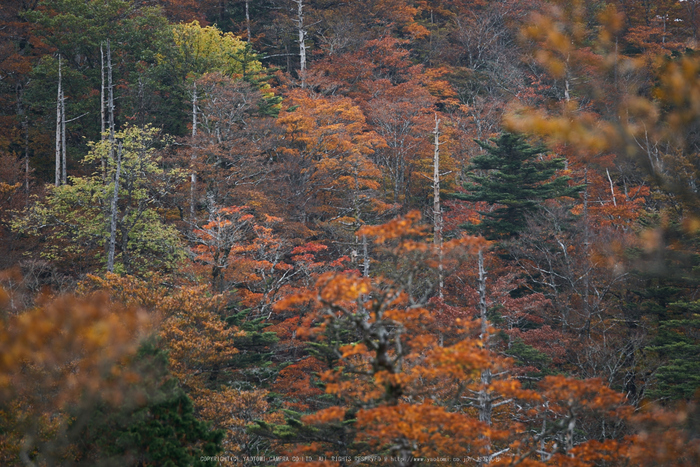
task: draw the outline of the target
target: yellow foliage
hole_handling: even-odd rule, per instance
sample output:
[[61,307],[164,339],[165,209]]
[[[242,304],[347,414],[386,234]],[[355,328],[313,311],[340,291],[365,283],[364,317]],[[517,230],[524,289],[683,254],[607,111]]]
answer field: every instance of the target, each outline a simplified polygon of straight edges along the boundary
[[[244,72],[242,64],[246,43],[238,37],[229,32],[224,33],[215,26],[202,27],[197,20],[190,23],[182,23],[173,26],[173,34],[176,47],[177,58],[174,65],[180,67],[185,74],[189,72],[200,74],[219,71],[229,75],[240,74]],[[247,64],[247,73],[254,73],[262,70],[262,64],[257,61],[252,61]]]

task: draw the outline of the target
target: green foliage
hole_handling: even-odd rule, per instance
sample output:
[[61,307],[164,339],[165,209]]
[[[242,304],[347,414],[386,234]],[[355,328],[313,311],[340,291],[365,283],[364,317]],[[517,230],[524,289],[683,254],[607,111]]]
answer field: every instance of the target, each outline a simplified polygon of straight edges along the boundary
[[[81,138],[70,138],[72,131],[88,139],[99,138],[99,91],[101,84],[101,44],[103,48],[105,68],[107,61],[107,41],[110,42],[115,83],[121,84],[115,91],[119,100],[116,117],[118,125],[134,117],[139,124],[153,123],[171,130],[177,125],[169,122],[169,103],[160,97],[173,93],[156,68],[157,51],[165,48],[166,32],[170,32],[167,22],[158,9],[123,0],[94,0],[84,1],[62,0],[43,0],[40,8],[25,13],[25,18],[36,26],[36,33],[44,41],[56,49],[57,54],[63,58],[63,84],[66,95],[67,119],[84,116],[68,125],[69,145],[84,150]],[[26,97],[39,126],[49,126],[54,123],[56,94],[57,76],[55,58],[45,57],[34,69]]]
[[209,73],[220,73],[228,77],[245,80],[263,92],[263,98],[258,104],[260,113],[264,115],[276,116],[279,111],[279,104],[282,98],[269,91],[270,87],[267,83],[271,78],[271,71],[263,67],[261,63],[262,56],[254,51],[250,43],[246,42],[229,32],[225,33],[215,26],[202,27],[197,21],[169,26],[170,37],[158,46],[156,65],[150,73],[162,83],[162,92],[172,95],[168,102],[172,105],[175,100],[179,105],[179,109],[173,109],[173,115],[178,115],[180,123],[186,121],[184,109],[190,109],[192,105],[182,106],[184,101],[191,102],[193,81]]
[[564,176],[556,177],[556,171],[565,168],[565,160],[561,158],[548,159],[543,156],[547,150],[542,146],[532,147],[519,135],[505,133],[491,140],[495,145],[477,141],[487,153],[473,157],[471,163],[465,170],[465,175],[473,182],[463,184],[468,193],[454,193],[454,198],[470,201],[483,201],[497,206],[492,212],[481,212],[485,217],[480,224],[468,226],[468,229],[482,235],[491,240],[503,239],[515,236],[525,228],[527,215],[537,210],[540,202],[564,196],[574,197],[582,190],[584,186],[569,186],[570,177]]
[[506,349],[505,354],[515,359],[518,366],[534,367],[538,370],[536,374],[541,377],[545,374],[550,374],[551,372],[547,370],[552,361],[551,357],[529,345],[525,344],[521,339],[514,339],[507,350]]
[[176,388],[176,380],[171,380],[161,389],[170,396],[132,415],[133,423],[124,430],[117,439],[117,445],[125,450],[136,449],[144,453],[144,461],[164,466],[207,465],[199,458],[204,455],[212,456],[221,451],[220,443],[224,435],[223,431],[210,431],[206,425],[195,417],[191,400],[181,389]]
[[[154,147],[157,133],[153,128],[139,129],[135,127],[128,127],[116,134],[116,139],[123,144],[117,222],[117,250],[115,272],[139,273],[154,269],[171,269],[185,256],[178,233],[172,226],[165,225],[158,207],[160,200],[172,190],[183,177],[181,171],[165,169]],[[106,140],[91,144],[91,151],[85,159],[87,164],[105,162],[104,177],[101,170],[89,177],[70,177],[70,184],[57,187],[49,186],[46,198],[27,209],[12,225],[19,232],[39,237],[42,241],[40,254],[43,258],[85,271],[106,263],[105,245],[109,237],[110,202],[114,192],[114,176],[116,161],[110,155],[110,142]]]
[[352,332],[352,323],[347,319],[339,319],[326,326],[322,334],[325,338],[315,342],[310,342],[307,351],[308,353],[324,363],[328,369],[334,369],[338,365],[340,358],[340,354],[338,349],[344,345],[357,342],[356,334]]
[[[199,459],[203,456],[214,456],[222,450],[221,444],[224,434],[223,430],[212,430],[195,416],[192,401],[178,386],[178,382],[169,376],[167,368],[168,361],[165,352],[151,339],[142,345],[133,364],[143,379],[132,388],[139,397],[131,397],[125,406],[117,410],[110,407],[104,407],[93,415],[83,435],[87,441],[90,450],[97,449],[100,453],[98,465],[138,465],[193,466],[206,465]],[[144,401],[139,405],[133,405],[138,399]],[[90,458],[96,453],[88,452]]]
[[248,426],[248,432],[265,438],[277,440],[284,442],[291,443],[330,442],[337,446],[344,444],[347,434],[346,423],[340,422],[328,424],[321,429],[304,423],[301,420],[302,414],[288,410],[284,410],[285,418],[285,424],[271,424],[257,420],[255,425]]
[[[668,399],[692,399],[700,387],[700,320],[697,313],[692,313],[693,318],[668,320],[660,323],[658,333],[648,350],[656,353],[664,362],[659,368],[656,375],[658,382],[657,386],[650,392],[650,397]],[[695,308],[700,307],[700,301],[691,303],[673,303],[671,307]]]
[[[224,319],[229,326],[235,326],[244,331],[245,335],[237,337],[235,343],[236,347],[240,351],[232,358],[231,367],[243,369],[242,374],[248,376],[248,379],[254,379],[254,375],[247,374],[246,370],[258,366],[252,370],[257,373],[269,366],[270,360],[274,354],[273,346],[280,341],[275,332],[264,331],[265,328],[270,326],[263,317],[252,319],[246,319],[250,310],[243,310]],[[270,374],[274,372],[270,369]]]

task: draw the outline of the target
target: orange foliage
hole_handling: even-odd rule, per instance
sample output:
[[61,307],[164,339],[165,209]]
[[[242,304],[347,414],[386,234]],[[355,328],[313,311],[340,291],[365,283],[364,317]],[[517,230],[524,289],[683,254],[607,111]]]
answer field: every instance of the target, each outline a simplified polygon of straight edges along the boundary
[[83,394],[100,395],[107,400],[118,401],[120,397],[119,379],[134,379],[137,375],[125,374],[124,361],[135,352],[141,340],[151,329],[152,319],[144,310],[134,307],[126,307],[109,303],[105,294],[100,294],[80,299],[68,296],[49,301],[46,297],[37,308],[8,317],[0,330],[0,389],[5,397],[19,397],[34,405],[36,411],[48,408],[60,408],[69,403],[74,403]]
[[286,395],[285,405],[289,408],[302,411],[309,410],[314,396],[318,396],[324,392],[320,389],[312,385],[312,376],[320,371],[323,367],[323,363],[313,357],[309,357],[285,367],[279,374],[277,380],[273,386],[273,390],[282,393]]
[[357,220],[362,213],[375,209],[372,200],[367,194],[379,188],[380,173],[369,157],[377,148],[386,144],[374,131],[368,128],[362,111],[348,98],[326,98],[311,95],[301,90],[290,92],[288,103],[297,109],[281,115],[277,122],[285,128],[287,147],[283,148],[286,176],[291,183],[288,201],[301,219],[311,217],[326,220],[333,218],[352,216]]
[[6,314],[7,294],[0,288],[0,311],[4,316],[0,329],[0,415],[3,427],[0,436],[0,460],[9,465],[21,457],[29,459],[28,453],[44,443],[51,452],[43,452],[59,462],[70,462],[75,456],[70,445],[62,446],[60,441],[77,417],[89,412],[96,404],[123,405],[126,397],[137,398],[139,394],[128,393],[133,384],[140,381],[141,375],[129,366],[142,340],[152,330],[153,318],[141,308],[110,303],[104,292],[85,297],[64,296],[52,299],[43,296],[35,308],[12,315]]

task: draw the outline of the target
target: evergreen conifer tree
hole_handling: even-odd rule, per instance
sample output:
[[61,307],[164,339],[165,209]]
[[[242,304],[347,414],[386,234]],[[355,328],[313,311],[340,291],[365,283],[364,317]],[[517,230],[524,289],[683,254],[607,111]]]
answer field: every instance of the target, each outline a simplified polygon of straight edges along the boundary
[[85,450],[86,463],[110,466],[143,465],[178,466],[202,466],[208,464],[203,458],[218,455],[222,451],[223,430],[213,430],[206,422],[197,419],[191,399],[179,386],[177,380],[171,377],[167,367],[167,356],[154,339],[148,339],[140,349],[133,366],[141,373],[141,380],[127,396],[125,405],[120,409],[105,405],[94,412],[80,438]]
[[470,164],[465,170],[465,174],[471,181],[463,185],[467,193],[453,193],[454,198],[469,201],[482,201],[499,206],[490,212],[479,212],[486,217],[480,224],[464,226],[469,230],[482,235],[491,240],[499,240],[514,237],[525,228],[527,215],[535,211],[542,201],[565,196],[574,197],[584,186],[569,186],[570,177],[564,176],[556,177],[556,171],[565,168],[565,160],[561,158],[547,159],[539,156],[547,153],[544,146],[532,146],[527,143],[523,136],[504,132],[500,137],[491,139],[495,145],[491,145],[486,142],[476,141],[487,152],[472,159]]

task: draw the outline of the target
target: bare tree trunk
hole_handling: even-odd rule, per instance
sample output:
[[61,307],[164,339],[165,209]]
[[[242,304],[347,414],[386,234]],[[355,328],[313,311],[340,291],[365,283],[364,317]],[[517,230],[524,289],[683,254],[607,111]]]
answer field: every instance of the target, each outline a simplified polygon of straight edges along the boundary
[[61,85],[61,133],[62,167],[61,180],[63,185],[67,183],[67,154],[66,147],[66,127],[65,104],[65,99],[64,90]]
[[121,140],[118,145],[117,154],[116,169],[114,181],[114,187],[113,196],[111,201],[110,214],[110,237],[108,253],[107,270],[109,272],[113,272],[114,268],[114,263],[116,240],[117,218],[118,195],[121,167],[122,145]]
[[484,267],[484,263],[483,250],[479,250],[478,257],[478,272],[479,276],[478,281],[479,303],[479,307],[481,330],[480,337],[485,347],[488,347],[488,324],[486,298],[486,273]]
[[434,171],[433,178],[434,200],[433,207],[434,229],[434,244],[438,252],[438,295],[440,299],[444,299],[443,290],[444,285],[443,274],[443,260],[442,237],[442,218],[440,200],[440,180],[439,157],[439,148],[440,144],[439,139],[439,126],[440,120],[435,113],[434,148]]
[[250,42],[251,40],[250,22],[249,9],[249,0],[245,0],[245,13],[246,23],[247,37],[247,41]]
[[[479,303],[479,309],[481,325],[481,331],[480,338],[485,348],[488,348],[488,324],[486,300],[486,275],[484,265],[483,251],[479,249],[478,260],[478,269],[479,277],[478,281]],[[492,380],[490,369],[482,370],[481,377],[481,388],[477,396],[478,402],[479,420],[488,426],[491,426],[492,418],[493,400],[490,392],[488,388]],[[491,462],[491,447],[490,442],[486,441],[484,458],[479,460],[478,465],[484,465]]]
[[57,101],[56,113],[57,117],[56,126],[56,132],[55,139],[56,137],[55,152],[55,186],[59,186],[61,181],[61,105],[62,83],[62,68],[61,57],[59,54],[58,80]]
[[[108,258],[107,269],[109,272],[113,272],[116,240],[116,230],[118,191],[119,179],[121,167],[121,154],[122,146],[120,141],[118,150],[115,176],[114,181],[114,192],[109,214],[110,216],[110,240],[107,253]],[[108,93],[107,102],[109,135],[109,156],[110,161],[114,161],[115,131],[114,104],[113,81],[111,54],[111,43],[109,39],[107,41],[107,77]]]
[[[103,44],[101,41],[100,46],[101,68],[101,77],[100,100],[100,129],[101,127],[100,134],[101,141],[105,141],[105,115],[106,111],[105,106],[105,70],[104,55]],[[104,184],[106,177],[106,165],[104,157],[101,155],[100,157],[101,161],[102,179]]]
[[611,193],[614,206],[616,207],[617,206],[615,193],[614,192],[614,186],[608,169],[606,167],[606,172],[610,186]]
[[[196,181],[196,174],[193,169],[190,175],[191,180],[190,193],[190,218],[192,223],[196,222],[195,221],[195,203]],[[197,131],[197,91],[196,80],[193,84],[192,113],[192,137],[195,138]],[[194,160],[194,152],[191,159]]]
[[[100,100],[100,104],[101,126],[100,124],[101,132],[101,141],[104,141],[105,137],[105,72],[103,43],[101,41],[100,45],[101,67],[101,83]],[[104,159],[102,162],[104,168]]]
[[565,90],[564,88],[565,100],[566,102],[570,102],[570,75],[568,66],[569,62],[569,56],[567,56],[566,64],[565,83]]
[[297,23],[299,47],[300,65],[299,76],[301,80],[301,87],[305,88],[306,62],[306,51],[305,40],[306,32],[304,28],[303,3],[303,0],[293,0],[297,5],[297,20],[294,21]]
[[192,137],[195,137],[197,132],[197,92],[196,79],[193,83],[192,112]]
[[109,38],[107,41],[107,67],[108,89],[108,112],[109,138],[110,144],[109,155],[112,160],[114,157],[115,128],[114,107],[113,81],[111,55],[111,44]]
[[195,218],[196,213],[195,204],[196,179],[196,174],[193,170],[190,175],[191,180],[190,193],[190,218],[192,223],[194,224],[196,219]]
[[370,260],[368,252],[368,244],[367,239],[365,235],[364,234],[362,238],[363,242],[363,277],[369,277],[370,265]]

